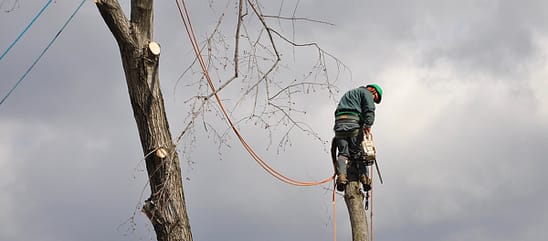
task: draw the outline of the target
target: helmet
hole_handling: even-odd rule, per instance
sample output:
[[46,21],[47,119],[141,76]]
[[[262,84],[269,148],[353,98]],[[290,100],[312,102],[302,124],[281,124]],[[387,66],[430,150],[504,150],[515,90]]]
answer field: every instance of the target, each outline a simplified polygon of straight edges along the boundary
[[370,84],[365,87],[370,87],[374,88],[377,92],[379,97],[378,101],[375,102],[378,104],[381,102],[383,91],[381,87],[377,84]]

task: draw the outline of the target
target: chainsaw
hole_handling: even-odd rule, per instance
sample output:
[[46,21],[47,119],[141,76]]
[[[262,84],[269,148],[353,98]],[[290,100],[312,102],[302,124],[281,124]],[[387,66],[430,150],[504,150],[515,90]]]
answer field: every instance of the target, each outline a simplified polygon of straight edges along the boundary
[[364,152],[363,158],[366,163],[367,166],[371,166],[374,164],[376,168],[377,172],[379,176],[380,183],[383,184],[383,180],[380,171],[376,157],[376,149],[373,140],[372,134],[367,132],[364,133],[364,138],[362,142],[362,145]]

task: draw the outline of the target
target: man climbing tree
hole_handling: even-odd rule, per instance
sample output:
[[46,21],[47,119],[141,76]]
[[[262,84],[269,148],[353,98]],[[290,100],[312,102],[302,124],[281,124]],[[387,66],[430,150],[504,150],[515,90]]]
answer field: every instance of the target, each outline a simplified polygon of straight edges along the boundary
[[367,162],[362,144],[364,133],[370,134],[375,117],[375,103],[380,104],[382,97],[382,90],[380,86],[376,84],[370,84],[347,91],[342,97],[335,111],[335,123],[334,127],[335,135],[333,143],[338,151],[334,165],[337,176],[336,183],[336,187],[338,191],[345,191],[345,198],[351,221],[353,241],[362,241],[367,240],[367,221],[365,217],[365,210],[363,204],[364,197],[359,188],[358,179],[363,187],[363,191],[368,192],[371,188],[371,180],[368,174]]
[[360,182],[362,183],[364,191],[370,191],[370,180],[367,174],[367,162],[364,161],[364,151],[361,145],[364,133],[370,133],[375,117],[375,103],[380,103],[382,96],[382,90],[380,86],[376,84],[369,85],[360,87],[350,90],[343,95],[335,111],[335,124],[334,129],[335,133],[335,137],[334,141],[338,149],[338,153],[336,166],[337,178],[337,191],[344,191],[345,187],[348,182],[347,169],[348,164],[356,165]]

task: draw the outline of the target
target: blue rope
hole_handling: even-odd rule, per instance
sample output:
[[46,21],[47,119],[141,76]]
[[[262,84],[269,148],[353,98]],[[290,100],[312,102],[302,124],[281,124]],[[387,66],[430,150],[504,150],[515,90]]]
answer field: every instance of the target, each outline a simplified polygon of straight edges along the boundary
[[25,28],[10,45],[3,53],[0,57],[0,60],[2,60],[7,53],[11,50],[11,48],[15,46],[15,45],[21,38],[30,28],[41,15],[47,8],[51,3],[54,0],[49,0],[42,8],[38,13]]
[[72,14],[67,20],[61,28],[47,46],[33,63],[26,71],[17,82],[3,98],[0,102],[0,107],[5,101],[28,74],[47,51],[52,45],[60,35],[61,33],[76,14],[80,9],[86,0],[82,0],[82,1]]

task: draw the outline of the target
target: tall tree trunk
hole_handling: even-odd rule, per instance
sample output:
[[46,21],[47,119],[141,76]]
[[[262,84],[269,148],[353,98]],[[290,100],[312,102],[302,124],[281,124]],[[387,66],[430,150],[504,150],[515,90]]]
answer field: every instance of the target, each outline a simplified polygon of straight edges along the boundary
[[95,0],[98,10],[117,41],[120,51],[131,103],[138,129],[143,152],[145,153],[146,166],[150,182],[151,194],[143,206],[142,210],[149,218],[153,226],[159,241],[191,241],[192,237],[186,209],[179,160],[169,129],[162,95],[159,83],[158,72],[160,49],[158,44],[152,41],[153,23],[153,0],[131,0],[131,18],[129,22],[124,14],[117,0]]

